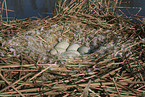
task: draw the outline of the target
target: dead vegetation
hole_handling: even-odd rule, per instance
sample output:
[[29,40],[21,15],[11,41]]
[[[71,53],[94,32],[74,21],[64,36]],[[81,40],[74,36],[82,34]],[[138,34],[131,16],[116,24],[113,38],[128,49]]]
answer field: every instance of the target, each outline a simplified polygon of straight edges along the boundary
[[[119,6],[122,3],[117,0],[71,0],[69,3],[68,0],[58,0],[55,12],[55,16],[51,18],[47,18],[35,20],[28,19],[20,20],[15,20],[6,22],[1,20],[0,25],[0,37],[2,38],[0,41],[0,51],[4,53],[0,55],[0,96],[34,96],[67,97],[107,97],[105,96],[114,97],[143,97],[145,94],[145,39],[144,24],[140,23],[136,23],[132,21],[129,17],[125,17],[122,15],[118,15],[117,12],[120,11]],[[42,27],[46,30],[50,30],[52,25],[57,24],[57,27],[62,27],[63,24],[71,24],[74,20],[81,23],[84,25],[82,31],[84,31],[89,27],[100,31],[100,30],[104,31],[109,30],[112,32],[102,32],[101,34],[107,35],[107,38],[102,45],[110,44],[117,39],[113,38],[117,35],[121,35],[122,40],[115,44],[121,48],[116,52],[110,51],[100,55],[96,51],[84,57],[72,60],[60,59],[55,56],[49,55],[49,60],[47,60],[42,65],[40,54],[35,56],[28,54],[24,52],[20,53],[20,56],[7,56],[12,53],[7,46],[3,46],[4,41],[12,39],[13,36],[19,37],[25,35],[26,32],[33,29],[41,29]],[[75,24],[72,24],[72,29],[64,29],[60,36],[56,30],[53,34],[57,35],[52,42],[48,43],[49,46],[57,42],[58,37],[68,38],[70,42],[75,40],[72,37],[72,32],[74,35],[77,30]],[[86,37],[86,39],[92,35],[99,35],[99,34],[91,32],[80,34],[80,38]],[[39,39],[45,41],[43,34],[39,35]],[[118,56],[112,57],[112,55],[116,55],[118,53],[122,53],[122,56]],[[126,46],[121,49],[122,45]],[[79,41],[78,37],[75,41]],[[136,18],[137,21],[141,19]]]

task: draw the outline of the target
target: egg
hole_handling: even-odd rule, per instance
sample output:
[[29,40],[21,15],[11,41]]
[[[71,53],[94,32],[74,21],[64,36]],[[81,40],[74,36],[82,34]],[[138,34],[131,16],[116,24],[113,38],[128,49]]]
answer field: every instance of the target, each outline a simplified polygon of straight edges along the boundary
[[78,51],[81,55],[86,54],[89,52],[90,48],[85,46],[82,46],[78,48]]
[[72,51],[70,50],[78,51],[76,50],[80,47],[79,44],[71,44],[67,49],[67,51]]
[[59,43],[55,46],[55,50],[56,49],[60,48],[66,50],[68,48],[69,44],[68,42],[61,42]]
[[52,49],[50,52],[50,54],[55,55],[57,54],[57,50],[56,49]]
[[67,49],[60,48],[56,48],[57,53],[60,54],[65,52],[66,50]]
[[74,50],[69,50],[70,51],[66,51],[64,54],[63,52],[63,56],[72,58],[73,57],[80,55],[80,53],[78,51]]

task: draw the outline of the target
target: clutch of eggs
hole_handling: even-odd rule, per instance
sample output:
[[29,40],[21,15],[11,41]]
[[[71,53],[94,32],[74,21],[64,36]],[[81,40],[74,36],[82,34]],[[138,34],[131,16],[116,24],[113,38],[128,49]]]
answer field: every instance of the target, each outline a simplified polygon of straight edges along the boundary
[[79,44],[75,43],[74,43],[70,45],[69,44],[68,42],[59,42],[50,52],[50,54],[55,55],[59,55],[69,57],[73,57],[77,56],[81,54],[82,55],[87,54],[89,52],[90,48],[85,46],[80,46]]

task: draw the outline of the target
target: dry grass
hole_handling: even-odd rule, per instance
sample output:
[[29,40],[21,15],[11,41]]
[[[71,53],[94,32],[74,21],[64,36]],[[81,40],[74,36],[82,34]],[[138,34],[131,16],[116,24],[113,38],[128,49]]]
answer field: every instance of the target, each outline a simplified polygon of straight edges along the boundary
[[[21,53],[19,57],[14,56],[12,57],[6,56],[11,53],[8,47],[1,46],[0,49],[5,54],[0,56],[0,96],[39,96],[48,96],[53,97],[57,96],[68,97],[74,96],[89,97],[103,97],[108,96],[115,97],[141,97],[145,95],[145,72],[144,74],[145,66],[145,45],[143,40],[145,37],[144,28],[144,24],[137,24],[132,21],[125,18],[121,15],[117,15],[118,10],[118,6],[121,4],[121,0],[118,3],[118,0],[72,0],[69,4],[67,0],[59,0],[55,11],[56,15],[52,18],[47,18],[35,20],[28,19],[5,22],[5,21],[0,22],[0,37],[2,37],[1,44],[6,40],[10,39],[14,36],[20,37],[24,35],[28,31],[34,29],[41,29],[42,27],[47,30],[50,30],[52,25],[57,24],[60,29],[65,22],[66,25],[74,21],[80,22],[84,32],[88,27],[97,29],[97,31],[102,30],[111,30],[111,32],[105,32],[101,33],[108,36],[108,40],[104,41],[109,44],[112,39],[114,42],[115,33],[120,34],[123,39],[116,45],[125,45],[125,50],[123,49],[118,50],[118,53],[123,52],[123,56],[115,57],[109,57],[117,52],[108,52],[103,55],[99,57],[97,52],[92,53],[85,57],[72,60],[65,60],[59,59],[55,56],[50,55],[50,59],[55,63],[49,63],[49,61],[44,64],[40,63],[39,55],[34,57],[30,54],[26,54],[25,52]],[[68,41],[78,41],[73,39],[71,35],[77,31],[75,28],[75,24],[72,24],[73,30],[64,28],[64,32],[61,33],[61,37],[70,39]],[[89,37],[93,34],[94,36],[99,34],[91,32],[85,33],[79,37]],[[58,41],[56,40],[60,37],[57,32],[54,31],[54,35],[57,35],[52,44],[50,41],[49,45],[52,45]],[[42,34],[38,38],[38,40],[46,40]],[[127,53],[132,50],[132,53]],[[18,32],[24,32],[19,34]],[[40,25],[36,24],[40,23]]]

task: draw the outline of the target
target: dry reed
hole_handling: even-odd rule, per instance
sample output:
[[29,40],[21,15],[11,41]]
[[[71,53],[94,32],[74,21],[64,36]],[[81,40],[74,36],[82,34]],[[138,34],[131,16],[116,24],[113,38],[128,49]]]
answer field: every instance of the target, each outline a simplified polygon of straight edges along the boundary
[[[118,6],[122,3],[117,0],[71,0],[69,3],[68,0],[58,0],[58,4],[56,4],[55,16],[51,18],[47,18],[35,20],[28,19],[12,21],[7,22],[3,21],[0,24],[0,28],[2,40],[0,42],[1,45],[0,50],[5,54],[0,56],[0,96],[52,96],[69,97],[73,96],[90,97],[103,97],[107,96],[116,97],[116,96],[121,97],[125,96],[132,97],[140,97],[145,95],[145,72],[144,74],[145,66],[145,44],[143,39],[145,39],[144,24],[137,24],[132,21],[127,19],[121,15],[118,15],[117,12],[119,11]],[[50,27],[56,24],[61,28],[65,24],[69,24],[73,21],[81,22],[83,32],[88,28],[95,28],[98,32],[94,33],[92,29],[89,33],[84,33],[81,37],[91,37],[92,33],[95,37],[100,30],[106,31],[107,30],[111,30],[111,32],[101,32],[109,37],[107,39],[105,42],[107,44],[111,44],[110,40],[114,41],[116,39],[113,39],[116,34],[115,33],[119,34],[123,37],[126,37],[116,44],[119,46],[125,45],[125,49],[121,49],[116,52],[107,52],[101,56],[96,52],[94,52],[85,57],[72,60],[60,59],[55,56],[49,55],[54,64],[48,62],[44,63],[40,63],[40,55],[34,57],[30,54],[24,53],[26,52],[21,53],[19,57],[14,56],[12,57],[7,56],[12,53],[7,46],[3,47],[2,45],[5,40],[10,40],[14,36],[20,37],[24,35],[28,31],[34,29],[41,29],[42,27],[47,30],[54,29]],[[76,30],[75,27],[78,23],[70,25],[73,29],[64,29],[60,36],[57,31],[52,34],[57,35],[51,44],[52,45],[57,42],[59,36],[67,38],[71,41],[78,41],[72,38],[72,32],[74,35]],[[43,35],[38,35],[38,40],[43,40],[44,44],[46,40]],[[122,56],[109,57],[120,52],[124,52]],[[127,52],[132,51],[132,54]],[[40,25],[36,24],[40,23]],[[105,44],[102,45],[106,46]]]

